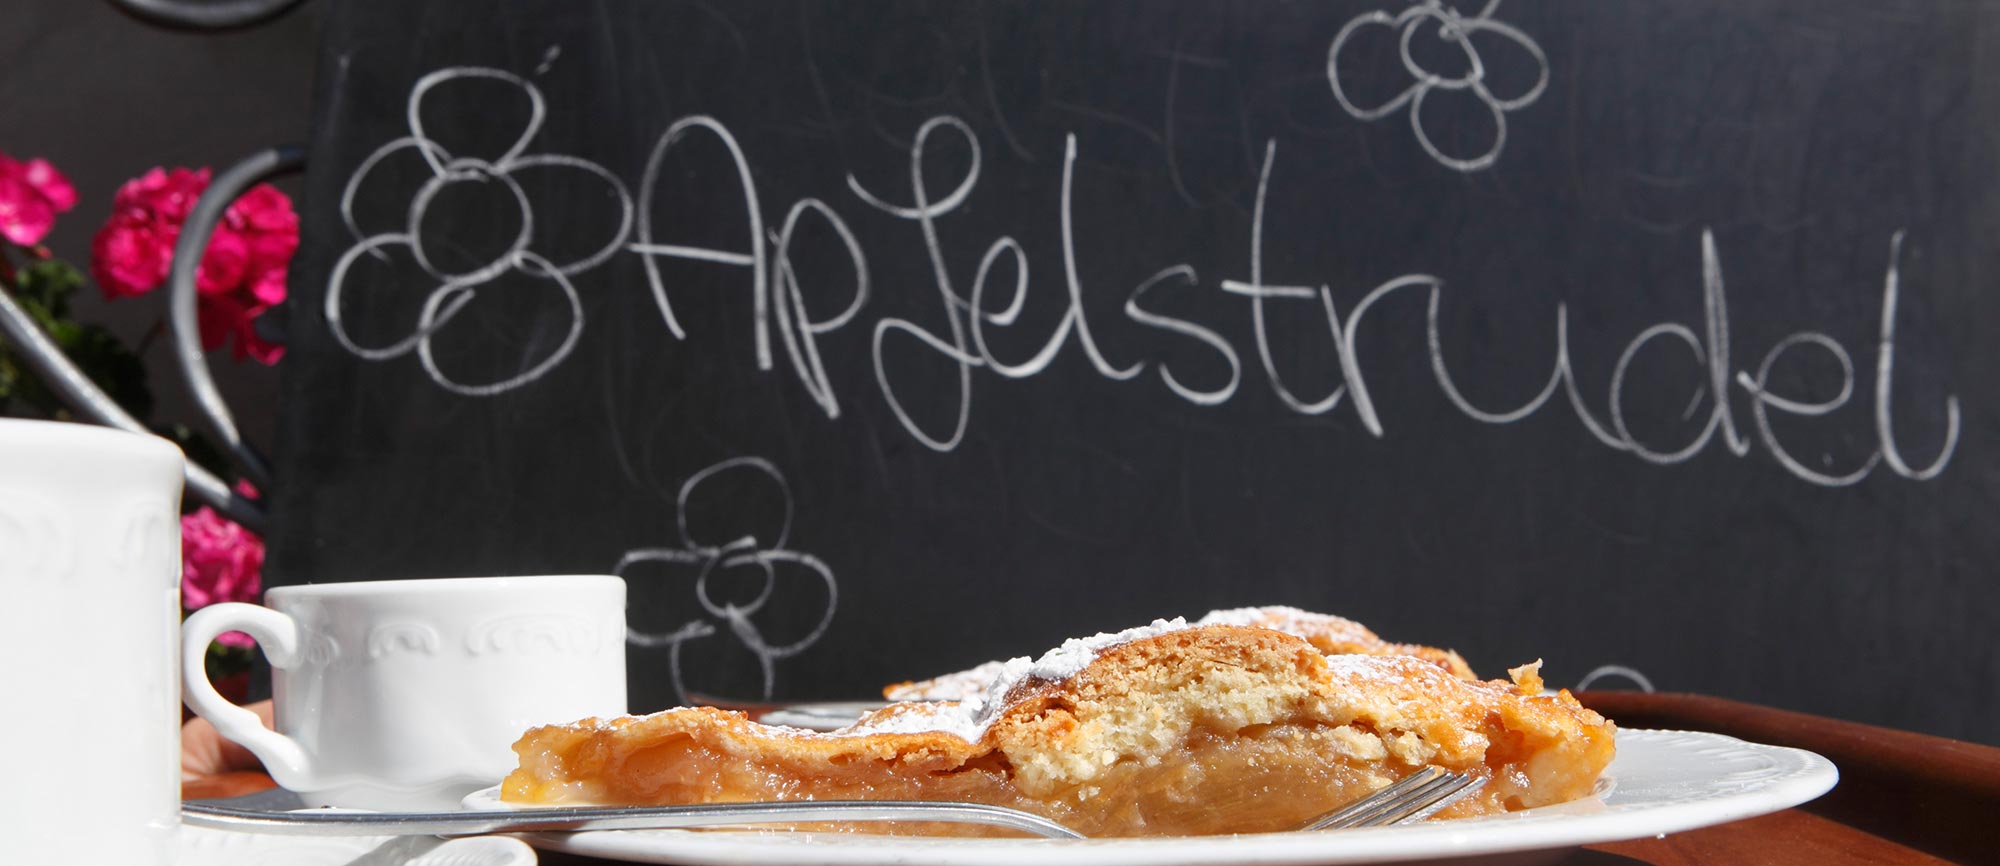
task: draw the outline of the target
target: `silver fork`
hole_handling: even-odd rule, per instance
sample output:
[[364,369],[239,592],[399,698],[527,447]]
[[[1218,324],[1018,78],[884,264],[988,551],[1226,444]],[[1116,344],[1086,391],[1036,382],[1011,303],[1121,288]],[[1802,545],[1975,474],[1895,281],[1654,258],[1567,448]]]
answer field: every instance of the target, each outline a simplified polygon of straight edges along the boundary
[[1486,778],[1450,772],[1432,765],[1418,771],[1358,801],[1307,822],[1297,829],[1304,830],[1320,830],[1392,825],[1422,820],[1462,800],[1477,791],[1486,782]]
[[[512,832],[698,828],[770,823],[919,821],[971,824],[1006,828],[1055,839],[1081,839],[1085,836],[1045,817],[1003,807],[969,803],[908,801],[786,801],[655,807],[567,807],[496,811],[407,812],[283,811],[194,802],[182,806],[186,823],[222,829],[282,835],[416,835],[460,836]],[[1313,830],[1386,825],[1421,819],[1471,794],[1484,780],[1430,768],[1420,771],[1357,802],[1303,824],[1297,830]]]

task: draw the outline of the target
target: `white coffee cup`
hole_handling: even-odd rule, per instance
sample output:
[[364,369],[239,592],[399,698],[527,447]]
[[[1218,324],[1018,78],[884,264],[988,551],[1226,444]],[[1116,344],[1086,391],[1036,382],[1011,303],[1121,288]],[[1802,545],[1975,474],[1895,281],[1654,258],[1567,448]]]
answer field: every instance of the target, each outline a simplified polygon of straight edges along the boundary
[[0,691],[9,697],[0,711],[0,742],[6,743],[6,782],[0,784],[0,860],[28,864],[165,864],[175,862],[179,813],[179,716],[175,643],[179,620],[180,544],[178,510],[185,464],[181,451],[164,439],[78,424],[0,419],[0,660]]
[[[266,592],[266,607],[228,602],[199,610],[184,625],[183,654],[186,701],[225,736],[256,753],[275,781],[313,805],[404,811],[454,809],[465,795],[496,783],[517,764],[511,746],[529,727],[625,712],[625,582],[609,574],[427,579],[288,586]],[[227,702],[204,676],[203,655],[212,638],[236,629],[257,640],[272,667],[276,732],[264,728],[252,712]]]

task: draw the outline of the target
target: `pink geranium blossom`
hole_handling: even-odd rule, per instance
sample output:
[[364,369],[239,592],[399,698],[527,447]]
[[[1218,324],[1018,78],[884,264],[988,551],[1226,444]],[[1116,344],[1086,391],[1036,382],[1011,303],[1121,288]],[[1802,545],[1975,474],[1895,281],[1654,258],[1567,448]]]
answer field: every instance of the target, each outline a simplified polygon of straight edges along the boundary
[[24,163],[0,152],[0,237],[22,246],[38,245],[53,226],[57,214],[71,209],[77,201],[77,194],[69,181],[44,159],[33,159]]
[[[193,610],[220,602],[234,601],[255,602],[261,591],[261,573],[265,550],[264,541],[247,529],[205,506],[181,518],[183,571],[181,585],[183,608]],[[230,631],[217,639],[225,645],[247,647],[252,643],[248,635]],[[239,485],[239,490],[252,494],[248,485]]]
[[181,227],[209,181],[209,171],[180,168],[169,171],[157,168],[122,185],[115,195],[112,215],[93,240],[91,270],[105,295],[112,298],[143,295],[160,287],[166,281]]
[[202,297],[197,313],[203,343],[206,348],[214,349],[231,336],[235,336],[234,351],[239,359],[247,356],[267,365],[274,364],[283,356],[284,347],[266,340],[256,332],[254,321],[270,305],[246,300],[238,293],[233,293]]
[[[247,356],[266,364],[275,364],[283,355],[283,347],[263,339],[254,329],[254,321],[271,307],[285,300],[288,264],[299,244],[299,221],[288,196],[268,184],[252,188],[228,207],[207,253],[214,257],[219,243],[228,243],[231,256],[241,255],[242,267],[239,278],[215,288],[197,286],[209,301],[209,312],[202,317],[203,343],[211,349],[221,345],[228,336],[235,335],[234,348],[238,359]],[[229,303],[215,303],[226,297]]]
[[[229,342],[237,358],[250,357],[267,364],[277,363],[284,348],[260,337],[253,324],[258,317],[285,298],[287,266],[298,245],[298,218],[287,195],[267,184],[254,187],[231,204],[216,227],[196,272],[202,342],[211,351]],[[117,195],[112,216],[93,241],[92,271],[107,297],[142,296],[165,284],[182,226],[210,180],[208,170],[156,169],[123,185]]]

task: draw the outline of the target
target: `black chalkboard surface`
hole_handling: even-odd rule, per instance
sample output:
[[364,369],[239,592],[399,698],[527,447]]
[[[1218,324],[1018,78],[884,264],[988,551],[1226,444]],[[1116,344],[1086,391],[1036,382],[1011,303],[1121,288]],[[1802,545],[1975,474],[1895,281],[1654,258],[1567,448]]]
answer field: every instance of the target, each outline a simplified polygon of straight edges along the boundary
[[327,15],[301,255],[295,266],[271,565],[275,582],[614,570],[630,579],[634,709],[657,709],[692,695],[835,699],[1102,630],[1221,607],[1281,603],[1353,616],[1391,638],[1456,646],[1485,674],[1542,656],[1558,685],[1609,664],[1636,668],[1655,685],[2000,743],[2000,651],[1990,635],[2000,591],[1994,325],[2000,324],[2000,4],[1919,0],[1655,0],[1228,2],[1223,0],[511,1],[477,4],[347,0]]

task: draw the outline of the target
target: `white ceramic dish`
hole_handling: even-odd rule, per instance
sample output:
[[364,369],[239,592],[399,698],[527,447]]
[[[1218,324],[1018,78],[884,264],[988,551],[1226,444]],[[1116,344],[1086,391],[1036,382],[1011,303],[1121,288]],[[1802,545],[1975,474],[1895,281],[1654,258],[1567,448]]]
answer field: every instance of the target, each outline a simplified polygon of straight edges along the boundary
[[179,866],[385,866],[534,866],[539,860],[533,849],[515,839],[503,837],[480,837],[446,840],[430,837],[339,836],[294,836],[239,832],[188,825],[179,828]]
[[[1223,863],[1298,866],[1400,862],[1546,851],[1677,832],[1778,811],[1816,798],[1834,786],[1839,774],[1831,762],[1812,752],[1747,742],[1718,734],[1625,729],[1618,734],[1618,754],[1594,797],[1557,806],[1492,817],[1328,833],[1279,833],[1216,837],[1088,840],[911,838],[855,833],[811,833],[776,830],[707,831],[659,830],[524,835],[537,848],[639,863],[687,864],[691,866],[886,866],[919,862],[939,866],[1016,866],[1027,861],[1042,866],[1210,866]],[[469,808],[505,808],[490,789],[467,798]]]

